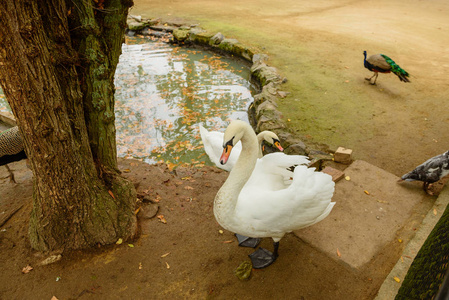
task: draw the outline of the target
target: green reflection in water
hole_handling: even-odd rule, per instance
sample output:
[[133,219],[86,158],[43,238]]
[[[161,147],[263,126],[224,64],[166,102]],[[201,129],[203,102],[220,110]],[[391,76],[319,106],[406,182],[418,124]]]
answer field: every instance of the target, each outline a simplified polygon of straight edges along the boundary
[[139,158],[149,163],[163,161],[173,166],[184,163],[198,165],[209,162],[204,153],[199,134],[198,124],[201,123],[210,130],[223,130],[231,119],[247,120],[247,107],[253,100],[251,93],[253,89],[249,81],[250,73],[248,68],[230,59],[224,58],[208,52],[171,46],[167,44],[132,38],[123,47],[123,52],[117,69],[115,81],[116,87],[116,121],[118,150],[119,156]]
[[[127,39],[127,43],[123,47],[115,78],[116,91],[115,96],[116,100],[115,105],[117,136],[117,148],[119,156],[140,159],[149,163],[165,162],[171,167],[186,163],[198,166],[210,163],[203,149],[198,127],[200,123],[209,130],[223,131],[231,119],[248,120],[247,108],[253,100],[254,87],[250,83],[250,69],[230,59],[219,56],[210,52],[171,46],[167,44],[133,37]],[[12,112],[0,88],[0,112]]]
[[7,102],[4,94],[1,88],[0,89],[0,112],[7,112],[11,113],[11,110],[8,103]]

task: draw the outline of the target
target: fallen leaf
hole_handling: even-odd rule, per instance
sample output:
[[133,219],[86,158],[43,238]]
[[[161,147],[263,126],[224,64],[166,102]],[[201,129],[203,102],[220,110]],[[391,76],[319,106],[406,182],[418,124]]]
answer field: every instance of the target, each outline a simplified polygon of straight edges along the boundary
[[142,263],[139,263],[138,269],[141,270],[142,268]]
[[161,254],[161,258],[163,258],[169,255],[171,253],[169,252],[167,253],[166,253],[162,255]]
[[139,207],[139,208],[135,210],[135,214],[136,216],[141,209],[141,207]]
[[22,273],[25,274],[29,273],[32,269],[33,271],[33,267],[32,267],[29,265],[28,265],[22,269]]
[[222,234],[225,232],[223,230],[219,230],[219,233]]
[[403,240],[402,239],[398,239],[398,242],[401,243],[402,243]]
[[341,254],[338,248],[337,247],[337,251],[335,252],[337,252],[337,256],[340,257],[341,257]]
[[123,243],[123,239],[121,238],[119,238],[116,243],[118,245],[122,244]]
[[364,190],[364,193],[368,195],[370,195],[370,193],[366,190]]
[[248,261],[244,261],[235,271],[235,275],[241,280],[247,280],[250,278],[252,270],[252,263]]
[[166,268],[169,269],[170,269],[170,265],[166,262],[165,262],[166,264]]
[[167,222],[164,216],[163,215],[159,215],[156,217],[160,220],[159,221],[165,224],[167,223]]
[[435,207],[433,210],[433,214],[436,216],[437,215],[437,211]]
[[350,180],[350,176],[346,176],[345,179],[345,180],[349,181]]
[[225,241],[222,243],[228,244],[234,242],[231,240],[227,241]]
[[394,280],[399,283],[401,281],[398,277],[394,276]]
[[131,248],[134,248],[134,245],[133,244],[129,244],[127,245]]
[[128,173],[132,172],[129,170],[131,169],[124,169],[123,172]]
[[115,201],[115,197],[112,191],[110,190],[108,190],[108,192]]
[[404,260],[402,256],[400,258],[402,263],[403,261],[404,263]]

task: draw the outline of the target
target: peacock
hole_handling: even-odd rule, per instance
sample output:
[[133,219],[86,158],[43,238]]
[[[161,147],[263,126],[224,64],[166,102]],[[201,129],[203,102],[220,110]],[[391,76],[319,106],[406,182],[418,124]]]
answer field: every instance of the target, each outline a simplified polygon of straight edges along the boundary
[[17,126],[6,130],[0,133],[0,166],[6,165],[7,170],[10,174],[10,181],[15,183],[14,175],[7,165],[7,164],[27,158],[26,154],[24,150],[24,145],[23,140],[18,127]]
[[[392,59],[387,56],[383,54],[374,54],[367,58],[367,53],[368,52],[364,51],[364,64],[365,68],[369,69],[369,70],[374,72],[373,76],[369,78],[364,78],[367,80],[373,85],[375,85],[379,73],[388,73],[392,72],[397,75],[400,80],[404,82],[410,82],[409,78],[409,73],[396,64]],[[374,77],[374,83],[370,80]]]

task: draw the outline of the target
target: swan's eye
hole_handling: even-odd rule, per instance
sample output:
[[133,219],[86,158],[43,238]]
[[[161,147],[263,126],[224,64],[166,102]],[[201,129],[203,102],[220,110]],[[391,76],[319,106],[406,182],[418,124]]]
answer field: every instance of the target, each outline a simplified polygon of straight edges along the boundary
[[226,146],[230,146],[233,147],[233,140],[235,137],[235,136],[231,138],[228,142],[223,145],[223,148],[226,148]]

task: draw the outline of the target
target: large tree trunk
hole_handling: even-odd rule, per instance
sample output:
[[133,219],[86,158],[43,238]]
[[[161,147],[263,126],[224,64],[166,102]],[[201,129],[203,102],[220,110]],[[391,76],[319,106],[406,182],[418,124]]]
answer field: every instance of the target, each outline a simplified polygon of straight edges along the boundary
[[0,82],[22,133],[34,176],[34,204],[30,221],[29,234],[32,247],[39,250],[76,249],[115,242],[119,238],[127,239],[135,235],[137,227],[134,212],[136,196],[134,187],[120,176],[117,167],[114,120],[114,89],[113,78],[121,49],[128,7],[133,2],[116,0],[104,2],[79,0],[64,1],[50,0],[46,1],[2,0],[0,4]]

